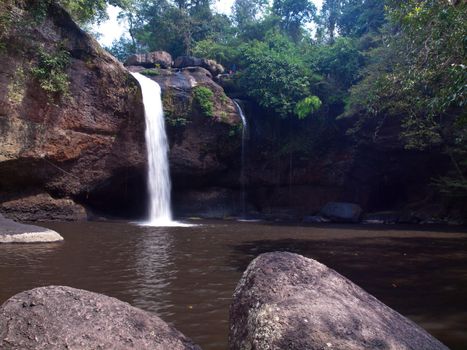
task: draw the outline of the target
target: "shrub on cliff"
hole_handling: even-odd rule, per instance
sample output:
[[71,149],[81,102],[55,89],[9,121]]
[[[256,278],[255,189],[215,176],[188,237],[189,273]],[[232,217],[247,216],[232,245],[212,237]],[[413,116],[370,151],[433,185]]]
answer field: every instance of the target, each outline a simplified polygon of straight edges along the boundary
[[201,109],[202,113],[207,117],[213,117],[214,101],[213,103],[214,94],[209,88],[201,86],[199,86],[193,89],[194,97],[195,102],[198,104]]

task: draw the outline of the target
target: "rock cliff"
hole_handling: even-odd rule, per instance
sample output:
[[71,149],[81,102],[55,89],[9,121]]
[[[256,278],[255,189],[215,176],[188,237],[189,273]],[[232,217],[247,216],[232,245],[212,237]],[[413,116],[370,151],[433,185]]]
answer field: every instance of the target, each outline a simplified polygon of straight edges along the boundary
[[[85,218],[81,205],[93,213],[137,218],[145,213],[146,179],[146,154],[144,136],[144,113],[140,89],[136,81],[122,64],[102,49],[96,41],[77,26],[66,11],[52,2],[44,8],[31,1],[6,1],[1,4],[1,12],[7,14],[1,18],[0,51],[0,212],[20,220],[73,220]],[[162,85],[171,148],[171,165],[175,188],[181,190],[188,185],[196,188],[212,181],[217,183],[229,173],[230,163],[238,158],[240,120],[232,102],[212,79],[211,73],[199,66],[180,69],[153,69],[151,77]],[[200,99],[195,97],[198,86],[213,93],[210,97],[211,109],[207,113]],[[136,60],[137,65],[150,58],[152,66],[164,58],[171,65],[171,58],[162,52],[161,56],[147,55]],[[55,216],[51,212],[64,204],[66,208]],[[238,179],[234,178],[228,180],[230,185]]]
[[[81,30],[63,9],[52,3],[41,13],[34,2],[25,1],[13,2],[7,1],[2,4],[2,13],[6,13],[5,31],[1,34],[0,73],[0,203],[39,193],[47,193],[56,198],[68,197],[87,204],[97,204],[102,196],[98,195],[105,184],[114,181],[121,182],[123,176],[140,177],[145,164],[144,137],[144,123],[141,100],[137,84],[118,61],[101,49],[95,40]],[[120,191],[117,195],[121,199],[126,195]]]

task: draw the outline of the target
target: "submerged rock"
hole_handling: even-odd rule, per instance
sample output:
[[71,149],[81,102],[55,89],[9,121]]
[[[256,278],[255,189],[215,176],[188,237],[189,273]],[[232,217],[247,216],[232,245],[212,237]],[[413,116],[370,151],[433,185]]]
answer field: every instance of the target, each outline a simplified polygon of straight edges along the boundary
[[369,349],[402,350],[445,350],[449,349],[414,323],[390,308],[333,270],[314,260],[295,254],[283,252],[275,252],[261,255],[252,262],[244,274],[235,291],[230,311],[230,329],[229,342],[231,350],[250,349],[260,350],[277,349],[309,350],[314,349],[354,350]]
[[156,316],[113,298],[103,295],[73,288],[60,286],[51,286],[34,289],[17,294],[5,302],[0,308],[0,349],[126,349],[187,350],[201,350],[191,340]]
[[358,222],[360,219],[362,213],[362,209],[359,205],[351,203],[337,202],[329,202],[322,208],[321,213],[324,216],[334,221],[345,222]]
[[62,241],[63,239],[58,233],[52,230],[38,226],[22,224],[9,219],[5,218],[0,213],[0,243],[44,243]]

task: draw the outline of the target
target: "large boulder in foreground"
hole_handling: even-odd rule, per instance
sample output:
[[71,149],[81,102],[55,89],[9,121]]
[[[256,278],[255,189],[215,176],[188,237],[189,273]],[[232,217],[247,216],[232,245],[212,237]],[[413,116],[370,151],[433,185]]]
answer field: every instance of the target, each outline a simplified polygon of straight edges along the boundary
[[449,349],[414,323],[390,308],[333,270],[315,261],[296,254],[281,252],[262,254],[252,262],[244,274],[236,289],[230,311],[230,350],[251,349],[259,350],[274,349],[315,350],[320,349],[349,350],[374,349],[397,350],[444,350]]
[[359,222],[362,212],[362,208],[358,205],[353,203],[337,202],[328,202],[321,210],[321,214],[326,217],[334,221],[343,222]]
[[51,286],[34,289],[17,294],[5,302],[0,308],[0,349],[126,349],[193,350],[201,350],[192,341],[156,316],[111,297],[82,290],[60,286]]
[[22,224],[9,219],[5,218],[0,213],[0,243],[45,243],[62,241],[63,239],[58,233],[52,230],[38,226]]

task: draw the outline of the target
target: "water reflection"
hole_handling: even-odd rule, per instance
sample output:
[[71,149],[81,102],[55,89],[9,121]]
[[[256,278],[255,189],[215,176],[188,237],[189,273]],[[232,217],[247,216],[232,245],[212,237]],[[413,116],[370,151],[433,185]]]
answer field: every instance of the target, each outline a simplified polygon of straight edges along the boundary
[[331,226],[310,227],[218,221],[214,222],[202,222],[202,226],[187,228],[154,228],[116,222],[92,223],[53,223],[46,226],[61,233],[65,239],[63,243],[28,245],[0,245],[0,303],[18,292],[44,285],[66,285],[106,294],[157,314],[172,324],[207,350],[227,349],[228,309],[233,291],[243,271],[253,258],[263,252],[282,250],[296,252],[316,259],[333,268],[400,312],[416,321],[453,349],[463,349],[467,341],[465,326],[467,320],[467,234],[460,232],[445,232],[440,228],[435,231],[411,231],[394,226],[388,227]]
[[53,243],[45,243],[23,244],[0,244],[0,254],[7,256],[14,256],[16,259],[7,259],[4,261],[2,261],[2,265],[12,264],[12,267],[16,265],[18,261],[26,262],[33,265],[35,264],[39,264],[46,259],[48,255],[56,253],[63,248],[63,242],[55,242]]
[[159,315],[165,315],[170,314],[169,310],[172,306],[170,302],[170,284],[172,280],[176,279],[177,270],[173,261],[173,237],[167,228],[144,227],[136,243],[134,252],[135,270],[135,277],[136,281],[133,292],[133,305],[137,306],[156,313]]

